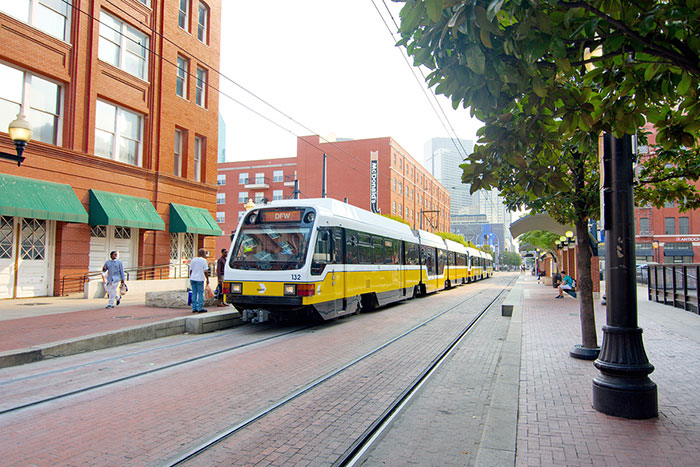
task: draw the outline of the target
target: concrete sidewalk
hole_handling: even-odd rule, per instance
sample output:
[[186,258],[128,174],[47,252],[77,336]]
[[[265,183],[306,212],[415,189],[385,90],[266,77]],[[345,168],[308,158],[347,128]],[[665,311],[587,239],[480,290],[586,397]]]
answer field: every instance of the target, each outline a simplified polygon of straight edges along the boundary
[[87,299],[64,297],[39,297],[28,299],[0,300],[0,368],[89,351],[182,333],[202,333],[233,326],[239,323],[239,313],[232,307],[210,307],[208,313],[192,315],[190,308],[166,308],[145,306],[145,295],[131,294],[124,297],[120,306],[106,310],[106,299]]

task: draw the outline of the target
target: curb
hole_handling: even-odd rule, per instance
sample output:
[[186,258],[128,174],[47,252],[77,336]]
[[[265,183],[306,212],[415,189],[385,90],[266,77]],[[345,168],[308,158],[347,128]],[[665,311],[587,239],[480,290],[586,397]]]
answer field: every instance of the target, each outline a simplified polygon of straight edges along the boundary
[[509,292],[503,303],[511,307],[512,315],[507,336],[502,348],[500,362],[496,371],[494,388],[479,447],[475,462],[476,467],[497,467],[505,465],[515,465],[519,403],[520,370],[522,347],[522,312],[521,308],[522,286],[519,279]]
[[240,313],[236,311],[221,311],[201,315],[181,317],[158,322],[111,331],[105,333],[95,334],[34,346],[25,349],[13,350],[0,353],[0,368],[4,368],[91,351],[98,350],[185,333],[196,334],[206,333],[233,327],[241,324]]

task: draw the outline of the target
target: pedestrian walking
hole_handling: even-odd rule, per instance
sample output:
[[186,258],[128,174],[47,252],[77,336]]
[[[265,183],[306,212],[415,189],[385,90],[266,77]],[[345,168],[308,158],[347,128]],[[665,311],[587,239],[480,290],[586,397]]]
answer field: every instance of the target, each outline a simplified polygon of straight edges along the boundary
[[204,304],[204,293],[205,281],[207,286],[209,285],[209,272],[206,257],[206,250],[202,248],[198,250],[198,256],[190,261],[190,280],[192,292],[192,313],[204,313],[208,311],[203,308]]
[[108,296],[108,302],[107,309],[114,308],[116,302],[116,306],[120,305],[121,297],[118,292],[118,288],[121,284],[125,284],[125,276],[122,262],[118,258],[118,251],[110,251],[110,259],[106,261],[103,267],[104,286]]
[[221,251],[221,256],[218,258],[216,266],[217,281],[217,285],[216,294],[218,303],[216,304],[220,307],[226,306],[223,299],[223,288],[224,272],[227,256],[227,249],[223,248]]

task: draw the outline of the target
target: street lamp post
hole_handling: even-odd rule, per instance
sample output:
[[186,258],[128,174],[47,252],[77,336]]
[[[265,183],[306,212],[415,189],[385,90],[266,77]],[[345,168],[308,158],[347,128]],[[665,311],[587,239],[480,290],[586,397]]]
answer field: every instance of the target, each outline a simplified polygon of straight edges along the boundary
[[658,416],[657,385],[647,376],[655,370],[648,360],[643,346],[642,331],[637,324],[636,278],[635,274],[636,258],[634,238],[632,148],[631,136],[627,135],[620,139],[615,138],[610,134],[605,134],[603,143],[604,173],[603,181],[604,197],[604,227],[606,231],[606,261],[607,323],[603,328],[603,339],[598,359],[593,363],[601,374],[593,379],[593,406],[596,410],[609,415],[632,419],[646,419]]
[[17,114],[17,118],[10,123],[8,127],[8,132],[15,145],[16,150],[16,154],[0,152],[0,158],[16,161],[19,167],[25,159],[23,152],[27,143],[32,138],[32,128],[30,124],[26,119],[25,115],[21,111]]

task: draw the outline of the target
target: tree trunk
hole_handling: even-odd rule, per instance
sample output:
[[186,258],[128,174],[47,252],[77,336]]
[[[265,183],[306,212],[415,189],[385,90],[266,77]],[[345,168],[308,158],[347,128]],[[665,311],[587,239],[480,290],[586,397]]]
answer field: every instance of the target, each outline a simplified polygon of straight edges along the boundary
[[578,281],[578,286],[580,294],[580,312],[582,339],[582,347],[592,349],[598,347],[593,300],[593,288],[591,266],[591,262],[592,252],[590,246],[588,228],[588,223],[586,219],[580,219],[575,222],[577,243],[576,261]]

